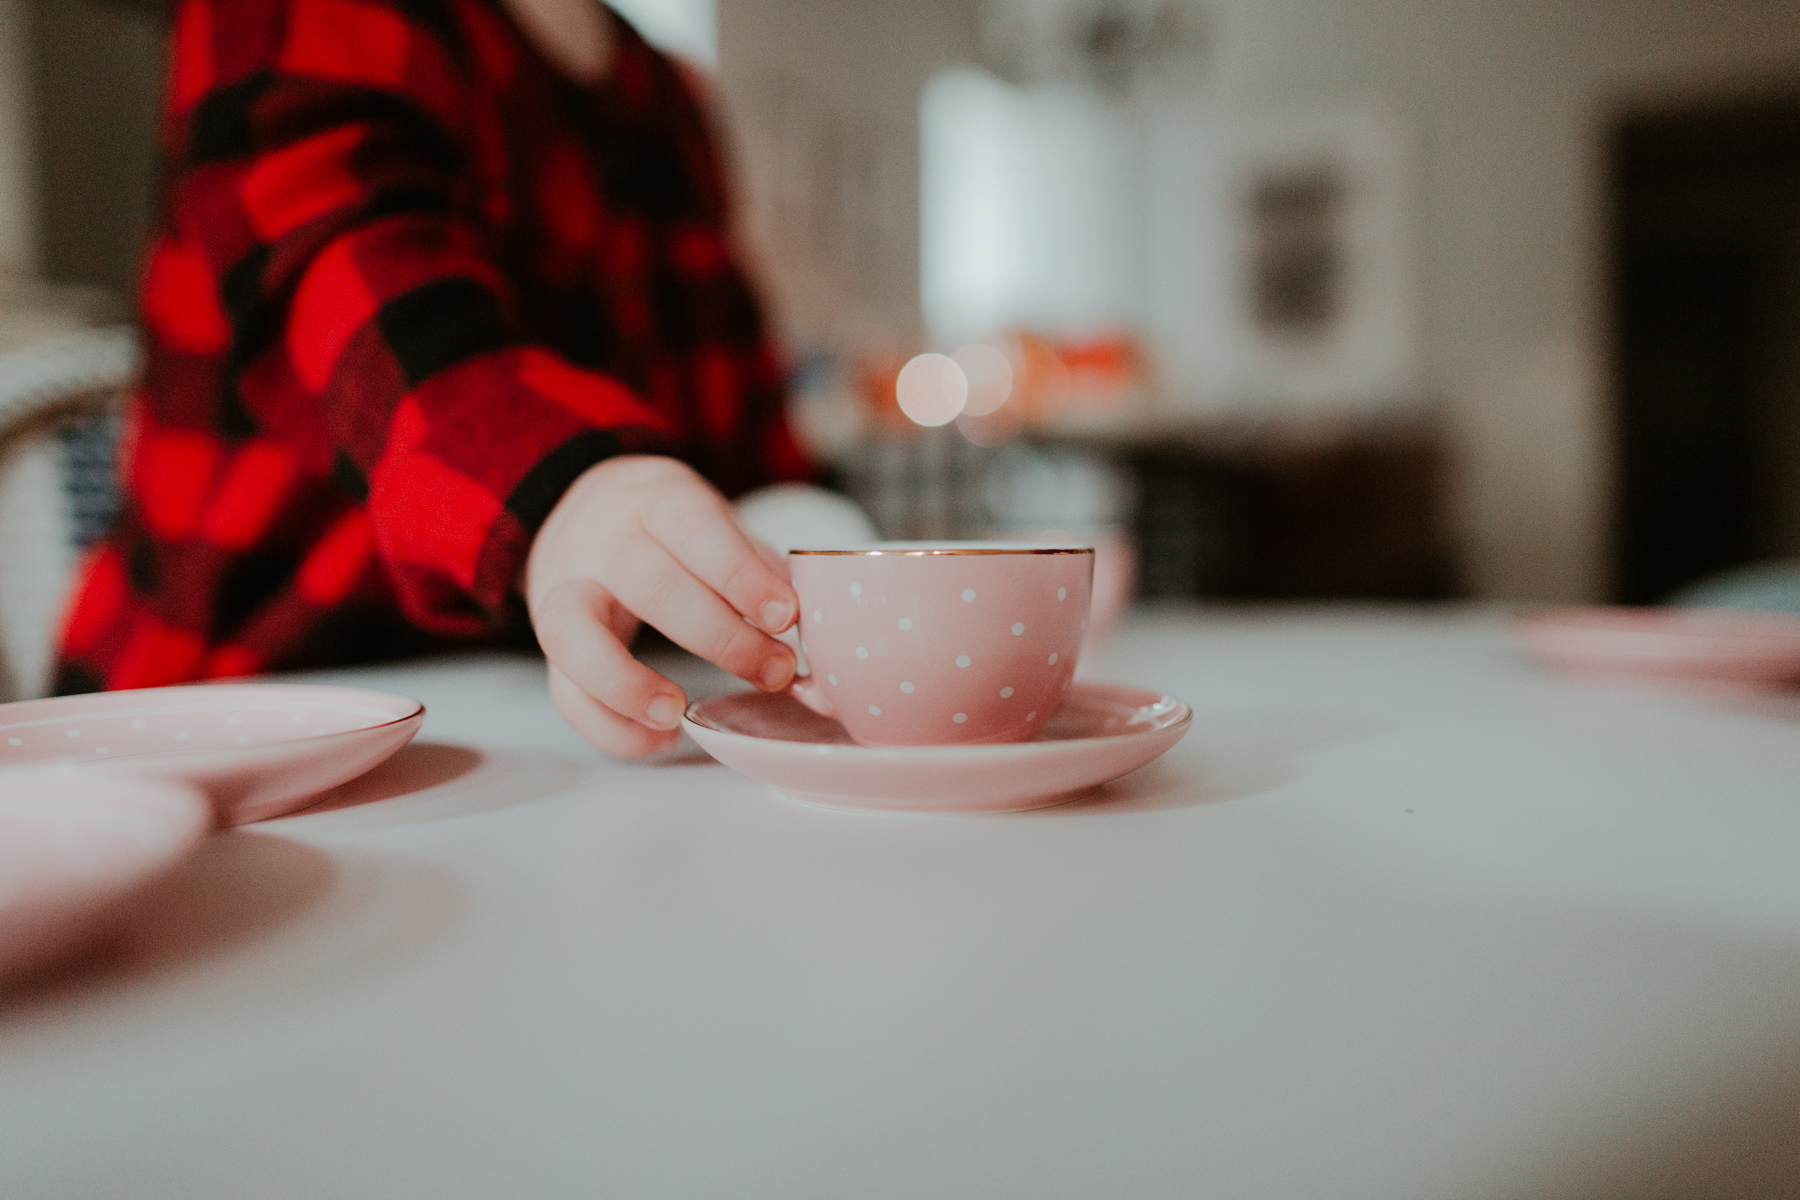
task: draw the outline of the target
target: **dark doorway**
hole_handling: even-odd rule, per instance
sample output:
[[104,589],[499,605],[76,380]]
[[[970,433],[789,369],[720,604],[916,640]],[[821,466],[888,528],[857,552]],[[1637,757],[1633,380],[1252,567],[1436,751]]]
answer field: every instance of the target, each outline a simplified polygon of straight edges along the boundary
[[1633,115],[1619,124],[1612,145],[1617,491],[1613,572],[1616,599],[1629,603],[1655,602],[1703,576],[1751,561],[1800,555],[1800,100],[1800,95]]

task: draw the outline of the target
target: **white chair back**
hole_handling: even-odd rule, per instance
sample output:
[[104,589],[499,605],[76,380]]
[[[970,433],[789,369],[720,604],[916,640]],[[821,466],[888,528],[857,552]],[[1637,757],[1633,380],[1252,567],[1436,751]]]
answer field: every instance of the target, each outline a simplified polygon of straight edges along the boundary
[[60,333],[0,354],[0,701],[42,696],[51,687],[56,629],[79,550],[105,530],[116,501],[113,461],[124,394],[138,364],[137,340],[130,327],[117,326]]

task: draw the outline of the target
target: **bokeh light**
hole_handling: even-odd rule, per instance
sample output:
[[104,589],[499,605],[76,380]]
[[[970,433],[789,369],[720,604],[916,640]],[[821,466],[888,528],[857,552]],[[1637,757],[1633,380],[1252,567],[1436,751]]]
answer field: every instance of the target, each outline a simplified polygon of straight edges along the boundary
[[897,376],[896,391],[899,406],[908,418],[921,426],[941,426],[953,420],[962,412],[969,399],[969,380],[961,366],[949,356],[935,353],[925,353],[916,356],[906,363]]
[[1012,365],[1006,353],[990,345],[978,343],[962,347],[951,355],[952,360],[962,369],[968,382],[968,398],[962,411],[966,416],[983,417],[998,411],[1012,393],[1014,382]]

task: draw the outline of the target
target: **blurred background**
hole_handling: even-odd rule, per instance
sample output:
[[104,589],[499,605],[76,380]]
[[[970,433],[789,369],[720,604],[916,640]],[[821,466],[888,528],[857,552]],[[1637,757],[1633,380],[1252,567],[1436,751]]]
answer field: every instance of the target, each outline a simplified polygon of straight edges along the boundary
[[[647,35],[713,74],[740,183],[744,240],[793,363],[795,421],[831,473],[891,537],[1066,534],[1097,539],[1145,597],[1342,597],[1654,602],[1729,567],[1800,556],[1800,17],[1791,0],[867,0],[632,0],[615,5]],[[33,411],[37,437],[0,441],[0,545],[36,547],[0,563],[0,621],[51,603],[20,581],[66,568],[47,514],[7,502],[8,490],[60,470],[77,533],[104,518],[108,399],[130,372],[130,300],[148,216],[166,19],[159,0],[0,0],[0,413]],[[894,398],[901,365],[926,350],[955,355],[969,384],[967,410],[941,426],[910,420]],[[13,651],[15,688],[28,689],[42,652]]]

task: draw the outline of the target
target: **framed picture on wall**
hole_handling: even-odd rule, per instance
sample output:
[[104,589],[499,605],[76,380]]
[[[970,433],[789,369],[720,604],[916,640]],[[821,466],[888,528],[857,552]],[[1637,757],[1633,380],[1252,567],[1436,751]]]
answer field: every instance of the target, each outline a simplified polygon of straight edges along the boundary
[[1376,110],[1349,106],[1281,114],[1219,114],[1174,105],[1155,116],[1149,143],[1147,330],[1166,392],[1177,409],[1199,412],[1255,411],[1271,413],[1361,410],[1413,402],[1421,389],[1411,137],[1404,125]]

